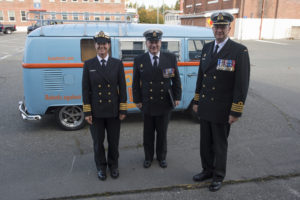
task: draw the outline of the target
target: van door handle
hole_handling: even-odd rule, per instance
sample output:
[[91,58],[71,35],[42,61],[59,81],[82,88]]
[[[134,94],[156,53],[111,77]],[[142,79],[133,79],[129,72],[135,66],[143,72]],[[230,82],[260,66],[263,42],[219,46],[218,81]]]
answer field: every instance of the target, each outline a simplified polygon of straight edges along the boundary
[[198,74],[194,72],[192,73],[187,74],[188,77],[197,76]]

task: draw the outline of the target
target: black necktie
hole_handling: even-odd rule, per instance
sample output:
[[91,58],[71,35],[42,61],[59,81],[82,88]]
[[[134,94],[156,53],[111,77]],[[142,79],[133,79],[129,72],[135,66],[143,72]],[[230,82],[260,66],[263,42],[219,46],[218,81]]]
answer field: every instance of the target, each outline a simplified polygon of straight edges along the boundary
[[106,60],[102,59],[101,62],[101,66],[104,67],[105,67],[105,64]]
[[157,67],[157,62],[158,56],[154,56],[153,58],[154,60],[153,67]]
[[216,45],[215,50],[213,54],[214,57],[218,52],[219,45]]

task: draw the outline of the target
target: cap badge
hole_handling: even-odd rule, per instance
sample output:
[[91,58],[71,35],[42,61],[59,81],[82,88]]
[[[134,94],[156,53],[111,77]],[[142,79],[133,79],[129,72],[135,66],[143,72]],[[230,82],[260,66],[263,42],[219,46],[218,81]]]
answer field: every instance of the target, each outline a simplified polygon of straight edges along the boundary
[[224,18],[222,14],[223,13],[219,13],[218,18],[217,16],[217,20],[224,20]]
[[157,37],[157,33],[155,32],[153,32],[153,37]]

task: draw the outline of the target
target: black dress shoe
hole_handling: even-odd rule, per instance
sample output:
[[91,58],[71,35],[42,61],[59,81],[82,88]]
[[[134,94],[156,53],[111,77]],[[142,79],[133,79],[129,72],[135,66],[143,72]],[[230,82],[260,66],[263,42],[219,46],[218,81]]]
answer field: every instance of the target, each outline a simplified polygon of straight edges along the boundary
[[167,168],[167,164],[166,160],[161,160],[163,161],[159,161],[159,164],[161,168]]
[[98,174],[98,178],[103,181],[106,180],[106,176],[107,178],[106,174],[106,170],[99,170],[97,174]]
[[144,168],[149,168],[151,166],[152,162],[153,161],[147,160],[145,160],[143,164]]
[[210,184],[209,189],[212,193],[213,192],[217,191],[221,188],[222,184],[222,182],[220,181],[214,181]]
[[111,169],[110,172],[111,177],[115,179],[119,177],[119,170],[117,169]]
[[206,172],[201,172],[201,173],[194,175],[193,178],[194,181],[199,182],[212,178],[212,173]]

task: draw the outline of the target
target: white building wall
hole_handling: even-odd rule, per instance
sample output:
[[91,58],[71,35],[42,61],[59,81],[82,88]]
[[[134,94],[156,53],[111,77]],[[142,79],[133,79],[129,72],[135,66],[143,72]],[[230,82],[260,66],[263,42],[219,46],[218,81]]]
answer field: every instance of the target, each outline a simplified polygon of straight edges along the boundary
[[[300,19],[265,19],[264,17],[262,25],[261,38],[264,39],[277,39],[290,38],[291,36],[291,30],[292,26],[300,26]],[[235,23],[235,27],[234,38],[241,40],[258,39],[259,39],[259,35],[260,29],[261,19],[257,18],[253,19],[254,18],[237,18]]]

